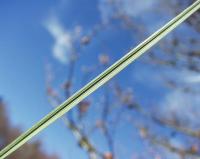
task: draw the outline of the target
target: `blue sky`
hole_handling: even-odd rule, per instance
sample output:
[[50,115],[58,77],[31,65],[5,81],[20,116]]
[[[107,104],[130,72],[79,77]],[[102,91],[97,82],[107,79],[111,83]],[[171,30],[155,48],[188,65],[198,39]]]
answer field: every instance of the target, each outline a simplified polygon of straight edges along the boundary
[[[67,55],[59,53],[63,51],[68,51],[72,37],[75,34],[74,27],[81,26],[85,32],[89,32],[91,27],[101,21],[106,21],[110,14],[103,10],[105,7],[104,0],[100,3],[96,0],[82,0],[78,1],[62,0],[54,0],[32,1],[20,0],[22,1],[1,0],[0,3],[0,94],[6,102],[9,116],[14,126],[18,126],[25,130],[31,126],[45,115],[52,109],[47,102],[45,83],[45,65],[47,61],[53,63],[54,69],[64,73],[63,69],[66,65]],[[139,62],[141,61],[136,61],[135,65],[122,72],[118,81],[123,82],[128,78],[127,74],[131,74],[130,80],[127,84],[134,88],[137,93],[137,98],[140,99],[145,96],[144,104],[148,104],[149,99],[153,102],[160,102],[167,91],[163,89],[161,84],[157,83],[155,87],[154,83],[150,86],[145,83],[144,79],[148,79],[151,82],[155,81],[150,76],[158,77],[155,75],[160,73],[159,69],[155,69],[153,66],[146,69],[144,65]],[[108,29],[96,38],[93,45],[86,48],[82,56],[79,65],[93,65],[98,58],[97,56],[101,47],[99,40],[105,41],[112,50],[111,57],[112,62],[119,58],[130,48],[136,45],[141,39],[133,39],[129,36],[129,32],[119,32],[118,29],[110,30]],[[85,158],[85,153],[77,148],[72,135],[63,125],[60,121],[57,121],[36,137],[42,140],[44,149],[50,153],[57,153],[63,158],[73,158],[74,155],[78,158]],[[146,18],[148,14],[140,15],[145,10],[149,10],[153,5],[152,0],[141,10],[142,6],[135,4],[136,8],[134,12],[129,7],[129,0],[123,6],[127,13],[134,17],[138,17],[138,21],[142,21],[148,24],[148,34],[154,31],[168,20],[170,16],[163,16],[159,15]],[[59,39],[62,33],[67,33],[63,41]],[[59,56],[56,58],[55,53],[53,48],[57,47]],[[82,76],[77,72],[77,81]],[[130,134],[128,127],[124,134]],[[140,70],[140,74],[135,74],[138,69]],[[80,88],[80,82],[76,89]],[[60,32],[55,31],[56,27]],[[62,80],[65,75],[58,80]],[[100,72],[96,72],[93,76]],[[66,59],[63,61],[59,59]],[[109,34],[109,36],[104,35]]]
[[[47,58],[51,58],[51,44],[52,40],[48,33],[43,26],[43,22],[50,13],[53,8],[59,4],[59,2],[53,1],[43,1],[39,3],[35,1],[30,2],[24,1],[19,2],[0,1],[0,17],[1,21],[0,42],[0,72],[1,76],[0,81],[1,94],[7,103],[9,115],[14,125],[19,125],[23,130],[27,129],[49,112],[51,109],[47,102],[45,86],[45,61]],[[37,138],[43,138],[45,149],[52,153],[56,152],[62,156],[70,156],[71,152],[73,155],[73,148],[74,142],[70,141],[71,137],[67,132],[60,122],[57,122],[38,136]],[[55,138],[58,134],[66,138],[66,140]],[[66,145],[66,151],[63,151],[62,145]],[[58,130],[60,131],[53,131]]]

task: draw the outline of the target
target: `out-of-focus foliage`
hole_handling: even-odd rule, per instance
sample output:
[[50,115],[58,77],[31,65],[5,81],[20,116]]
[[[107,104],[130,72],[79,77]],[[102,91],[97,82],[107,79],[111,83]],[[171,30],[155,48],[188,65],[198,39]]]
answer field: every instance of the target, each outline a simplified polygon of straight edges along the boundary
[[[153,66],[163,72],[167,70],[171,73],[171,77],[160,77],[166,90],[173,92],[158,106],[152,106],[149,98],[148,106],[143,106],[145,96],[139,101],[135,97],[137,93],[131,86],[127,88],[127,84],[130,83],[129,74],[121,83],[114,79],[101,89],[99,97],[89,98],[80,103],[76,109],[64,116],[63,120],[66,126],[74,135],[76,141],[80,148],[87,152],[89,158],[92,159],[100,158],[105,159],[118,159],[121,153],[121,149],[129,149],[125,143],[132,141],[132,144],[129,143],[128,147],[135,145],[135,139],[141,143],[136,145],[142,147],[141,151],[133,150],[132,158],[177,159],[187,159],[200,158],[200,132],[199,127],[200,123],[198,119],[200,111],[197,107],[200,103],[199,97],[200,93],[199,85],[195,85],[186,84],[180,75],[181,70],[188,73],[183,75],[185,79],[189,73],[190,77],[189,81],[194,81],[200,71],[200,23],[200,12],[198,11],[183,24],[186,30],[193,33],[189,36],[183,36],[179,31],[174,33],[160,42],[157,48],[153,50],[141,61],[146,67]],[[103,47],[99,52],[98,60],[94,66],[85,66],[80,68],[78,64],[84,49],[89,46],[94,45],[93,42],[96,37],[103,32],[106,40],[105,30],[112,32],[116,27],[119,32],[127,32],[135,38],[143,39],[149,31],[146,25],[134,15],[138,12],[131,10],[131,4],[137,5],[136,1],[126,0],[101,0],[103,4],[100,9],[103,13],[103,20],[97,24],[87,32],[83,32],[72,44],[73,49],[69,50],[68,58],[69,62],[66,68],[69,74],[57,88],[54,84],[52,71],[48,65],[47,72],[47,92],[49,101],[51,105],[56,106],[71,95],[75,89],[76,82],[74,78],[76,72],[80,73],[84,82],[96,71],[103,70],[111,64],[112,58],[109,54],[114,52],[111,47],[104,42],[98,41]],[[157,6],[151,5],[152,9],[148,16],[155,15],[162,15],[168,17],[174,17],[178,13],[191,4],[194,0],[172,0],[164,1],[158,1]],[[134,139],[129,136],[123,136],[127,129],[132,131]],[[152,85],[147,79],[142,79],[147,86]],[[116,137],[120,132],[124,140],[120,140]],[[98,144],[99,140],[104,141],[104,146]],[[129,158],[126,153],[122,158]],[[138,11],[145,9],[139,6]],[[146,3],[151,3],[154,4],[152,0]],[[190,75],[195,74],[194,79]],[[126,11],[124,6],[129,7]],[[154,95],[158,97],[159,93]]]
[[[2,99],[0,99],[0,149],[4,148],[7,145],[22,133],[19,128],[15,127],[12,125],[11,124],[5,110],[5,105]],[[58,159],[58,157],[54,155],[49,155],[47,154],[42,150],[40,141],[36,141],[31,143],[26,144],[8,157],[6,158],[11,159]]]

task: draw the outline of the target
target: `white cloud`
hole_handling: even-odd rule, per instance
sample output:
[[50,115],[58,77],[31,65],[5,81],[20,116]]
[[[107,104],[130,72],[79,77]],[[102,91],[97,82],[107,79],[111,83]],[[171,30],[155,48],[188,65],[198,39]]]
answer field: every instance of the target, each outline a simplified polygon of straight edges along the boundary
[[139,0],[141,1],[135,0],[99,0],[99,6],[98,6],[100,11],[101,17],[103,22],[107,22],[116,12],[115,8],[117,7],[122,12],[129,16],[134,17],[141,15],[145,12],[152,9],[154,5],[159,1],[155,0]]
[[70,32],[66,31],[61,23],[55,18],[49,18],[45,23],[45,27],[49,32],[52,36],[54,38],[55,42],[52,49],[53,55],[56,59],[63,63],[67,63],[68,60],[68,56],[71,51],[72,47],[72,37]]
[[200,84],[200,75],[198,73],[191,71],[182,70],[178,71],[177,70],[172,72],[169,74],[173,73],[174,78],[178,81],[185,84],[188,84],[192,87],[194,85]]
[[172,119],[174,115],[180,120],[184,121],[185,120],[189,121],[191,124],[190,126],[200,125],[199,121],[197,119],[200,115],[200,99],[198,94],[188,93],[185,92],[179,89],[176,90],[168,93],[161,102],[161,108],[160,106],[161,112],[161,114],[165,116],[168,119]]
[[[197,73],[189,71],[183,71],[179,70],[179,71],[175,70],[171,71],[168,70],[164,73],[165,77],[169,77],[178,84],[176,88],[167,92],[165,96],[161,100],[159,104],[158,111],[159,115],[167,119],[173,119],[173,117],[177,117],[177,119],[183,122],[186,120],[191,124],[187,126],[195,127],[200,126],[200,122],[197,119],[198,116],[200,116],[200,106],[199,89],[200,77]],[[195,92],[192,92],[184,91],[183,88],[189,88]]]
[[195,84],[200,83],[200,75],[191,75],[193,76],[186,77],[185,81],[186,79],[186,82]]
[[98,7],[100,12],[101,20],[105,23],[107,23],[112,15],[113,14],[112,7],[109,5],[108,0],[99,0],[99,4]]
[[122,7],[124,11],[127,15],[133,16],[137,16],[143,13],[144,12],[145,12],[152,9],[156,2],[156,0],[140,0],[138,3],[138,0],[124,0],[122,4]]

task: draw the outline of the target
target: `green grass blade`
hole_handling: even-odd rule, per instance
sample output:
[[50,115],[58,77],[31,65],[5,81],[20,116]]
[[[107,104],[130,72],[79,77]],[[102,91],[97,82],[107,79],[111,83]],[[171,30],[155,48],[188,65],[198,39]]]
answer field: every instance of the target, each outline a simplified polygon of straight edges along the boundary
[[200,8],[200,0],[198,0],[190,6],[177,16],[160,29],[135,48],[128,53],[98,76],[73,95],[63,103],[47,115],[37,123],[31,128],[21,135],[11,143],[3,149],[0,152],[0,159],[3,159],[19,148],[21,146],[36,135],[41,131],[48,126],[67,112],[80,102],[82,100],[100,87],[125,68],[136,59],[148,50],[157,43],[169,33],[194,13]]

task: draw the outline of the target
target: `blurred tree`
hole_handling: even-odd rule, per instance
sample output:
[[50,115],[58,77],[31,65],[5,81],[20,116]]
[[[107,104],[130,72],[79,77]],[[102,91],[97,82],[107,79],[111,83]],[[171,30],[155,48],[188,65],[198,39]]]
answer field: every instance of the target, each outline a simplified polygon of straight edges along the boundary
[[[115,135],[119,128],[120,123],[128,124],[133,131],[137,130],[139,137],[143,142],[143,153],[136,155],[139,158],[153,158],[157,159],[166,158],[174,158],[166,155],[165,151],[172,153],[182,159],[195,158],[200,158],[200,130],[192,125],[200,125],[199,121],[189,121],[185,115],[179,116],[180,112],[175,111],[168,114],[160,112],[158,108],[151,107],[151,110],[143,106],[140,101],[136,101],[134,97],[134,90],[131,88],[127,88],[120,84],[114,79],[103,88],[100,96],[94,100],[90,98],[83,101],[78,105],[78,109],[75,109],[63,117],[63,121],[65,124],[74,135],[79,146],[88,153],[90,159],[102,158],[103,159],[110,159],[119,158],[119,153],[116,149],[116,139]],[[80,57],[83,48],[91,45],[96,36],[106,29],[115,27],[118,29],[124,30],[141,39],[145,36],[144,33],[148,31],[145,25],[141,23],[135,23],[136,19],[123,10],[123,6],[124,0],[105,0],[107,6],[110,14],[106,22],[99,23],[89,30],[90,32],[80,36],[74,41],[72,53],[68,65],[68,75],[64,83],[61,90],[53,85],[53,73],[49,64],[47,68],[47,91],[49,102],[55,107],[71,95],[75,87],[74,75],[76,71],[81,73],[83,82],[87,81],[94,71],[104,70],[112,61],[108,53],[100,54],[95,66],[83,67],[85,68],[75,67]],[[154,50],[148,54],[143,62],[162,68],[169,68],[179,71],[182,69],[193,72],[200,73],[200,41],[199,36],[192,36],[186,38],[187,42],[183,41],[181,34],[171,34],[172,38],[166,38],[159,43],[159,51]],[[169,0],[169,1],[159,1],[160,8],[154,8],[153,14],[169,15],[172,12],[174,16],[195,0]],[[199,91],[189,85],[184,85],[178,86],[177,80],[164,78],[164,83],[171,89],[181,88],[184,93],[194,95],[193,93],[199,95]],[[198,35],[200,30],[200,13],[198,10],[185,24],[188,30],[193,31]],[[98,144],[99,139],[105,139],[106,143],[103,149]],[[187,112],[194,117],[198,118],[198,113],[192,112]],[[108,46],[102,42],[106,50],[113,50]],[[92,121],[86,117],[90,114],[93,115]],[[176,140],[181,140],[182,145],[176,144]],[[94,134],[98,134],[98,139],[93,138]]]
[[[0,149],[4,148],[7,145],[22,133],[21,132],[18,128],[12,126],[7,116],[5,108],[5,105],[2,99],[0,99]],[[55,155],[47,155],[41,148],[41,143],[38,141],[37,141],[30,143],[26,144],[21,148],[16,151],[8,157],[6,158],[11,159],[57,159],[59,158]]]

